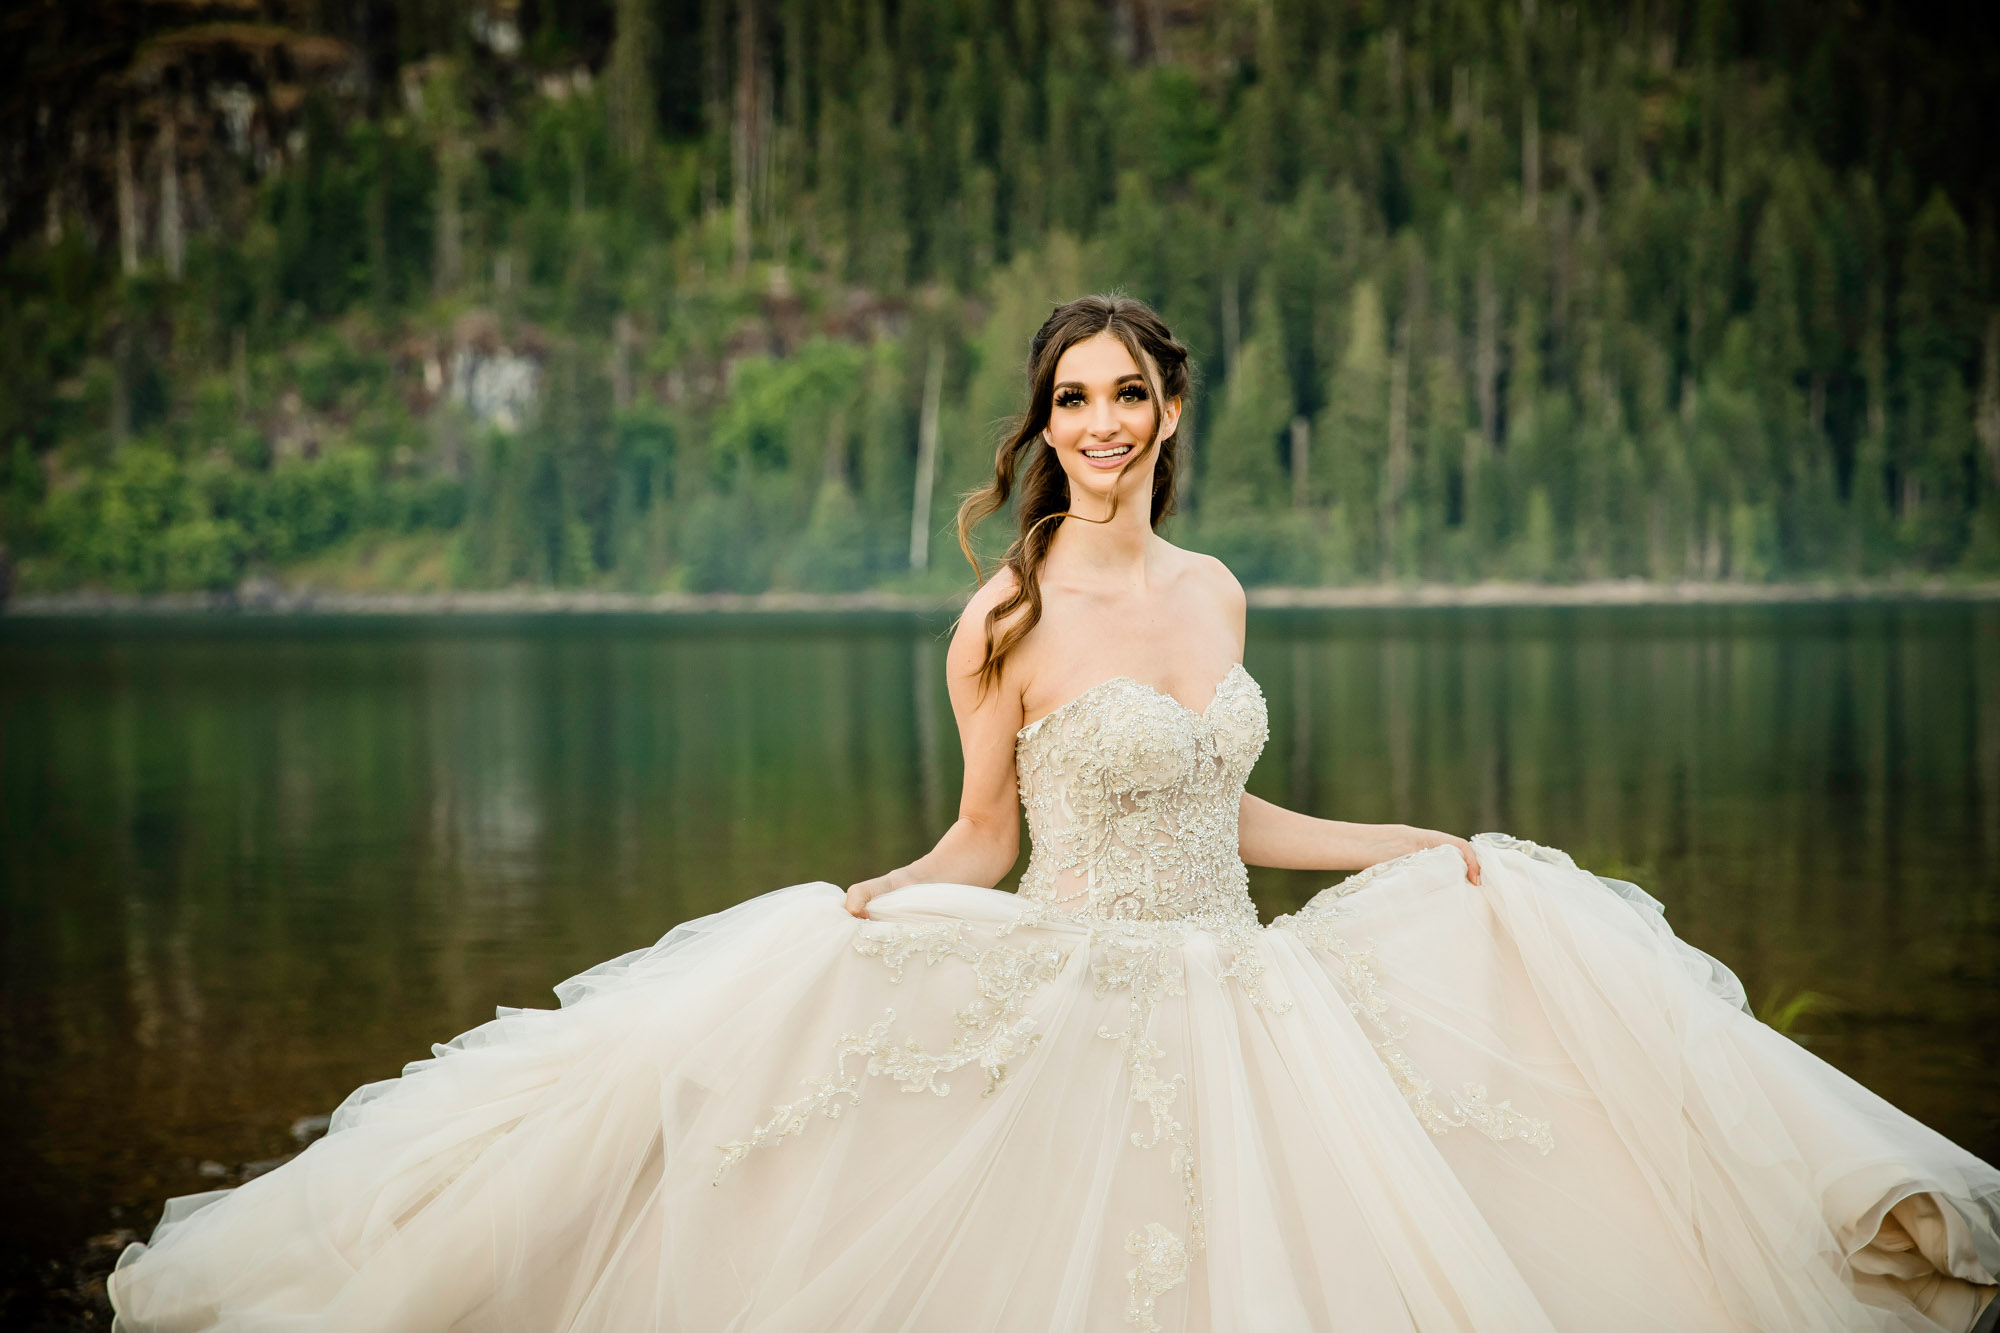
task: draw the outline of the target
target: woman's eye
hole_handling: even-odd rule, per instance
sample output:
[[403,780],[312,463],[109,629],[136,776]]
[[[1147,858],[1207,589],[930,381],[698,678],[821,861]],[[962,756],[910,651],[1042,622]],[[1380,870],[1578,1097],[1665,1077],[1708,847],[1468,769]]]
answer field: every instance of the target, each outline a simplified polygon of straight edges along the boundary
[[1127,385],[1120,389],[1118,397],[1120,402],[1130,404],[1136,404],[1146,401],[1146,392],[1142,387],[1135,385]]
[[1083,401],[1082,395],[1072,392],[1057,395],[1054,405],[1064,408],[1072,408],[1080,406]]

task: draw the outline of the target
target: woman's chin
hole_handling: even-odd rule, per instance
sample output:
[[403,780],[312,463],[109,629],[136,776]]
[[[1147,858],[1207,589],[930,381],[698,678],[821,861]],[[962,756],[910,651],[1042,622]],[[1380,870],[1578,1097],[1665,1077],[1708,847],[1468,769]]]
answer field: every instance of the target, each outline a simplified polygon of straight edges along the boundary
[[1090,468],[1079,474],[1072,472],[1069,476],[1072,496],[1091,498],[1108,504],[1113,496],[1121,492],[1137,493],[1147,480],[1136,469],[1122,474],[1115,470]]

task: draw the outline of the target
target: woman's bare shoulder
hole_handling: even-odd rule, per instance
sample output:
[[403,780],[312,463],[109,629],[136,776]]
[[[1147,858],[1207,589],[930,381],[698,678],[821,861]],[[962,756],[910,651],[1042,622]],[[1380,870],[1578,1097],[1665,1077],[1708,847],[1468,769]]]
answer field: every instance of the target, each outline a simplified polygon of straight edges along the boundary
[[1166,544],[1170,549],[1182,572],[1205,596],[1214,598],[1220,610],[1239,615],[1246,605],[1245,593],[1240,583],[1224,562],[1214,556]]
[[[984,661],[988,639],[988,618],[1014,595],[1020,585],[1017,575],[1011,568],[1003,567],[972,592],[960,614],[954,630],[948,660],[957,671],[976,670],[978,663]],[[992,626],[992,636],[995,641],[1010,622],[1021,614],[1025,607],[1017,607],[1000,617]]]
[[1020,585],[1018,577],[1012,567],[1002,566],[970,595],[961,614],[961,623],[984,627],[985,618],[1014,595]]

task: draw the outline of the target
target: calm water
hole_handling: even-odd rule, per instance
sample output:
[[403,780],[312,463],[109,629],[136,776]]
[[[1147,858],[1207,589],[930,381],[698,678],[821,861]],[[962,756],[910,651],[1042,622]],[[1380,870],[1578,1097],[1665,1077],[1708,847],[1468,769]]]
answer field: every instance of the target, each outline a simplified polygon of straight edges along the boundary
[[[118,1224],[147,1228],[164,1196],[206,1188],[199,1161],[250,1162],[290,1150],[288,1127],[508,1004],[544,1004],[560,978],[760,891],[820,877],[844,883],[902,863],[929,845],[955,808],[959,768],[935,625],[908,620],[595,622],[570,619],[482,623],[208,622],[157,625],[0,622],[0,1191],[0,1252],[47,1252]],[[1736,967],[1756,1002],[1812,990],[1832,998],[1798,1024],[1815,1051],[1989,1159],[2000,1160],[2000,605],[1370,613],[1253,618],[1247,661],[1271,702],[1272,739],[1250,782],[1258,794],[1323,815],[1517,832],[1649,886],[1684,936]],[[1292,908],[1336,875],[1252,872],[1265,915]]]

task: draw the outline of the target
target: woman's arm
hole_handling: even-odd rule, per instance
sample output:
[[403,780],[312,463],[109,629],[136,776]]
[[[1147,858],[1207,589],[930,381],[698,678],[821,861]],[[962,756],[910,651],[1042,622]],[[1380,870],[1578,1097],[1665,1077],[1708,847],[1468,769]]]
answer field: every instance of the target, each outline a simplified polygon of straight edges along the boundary
[[1447,844],[1455,846],[1466,863],[1468,879],[1480,883],[1479,861],[1468,841],[1445,833],[1403,825],[1375,825],[1320,819],[1285,809],[1246,793],[1240,800],[1239,851],[1246,864],[1278,868],[1320,870],[1357,870],[1406,853]]
[[850,914],[866,918],[868,901],[880,894],[913,883],[945,883],[992,887],[1012,868],[1019,851],[1018,816],[1010,811],[1005,827],[963,811],[930,852],[897,869],[849,887],[845,904]]
[[1014,742],[1023,719],[1019,690],[1005,678],[981,693],[977,683],[978,669],[985,656],[985,614],[1012,590],[1012,574],[1002,570],[968,601],[946,655],[947,682],[965,761],[959,817],[929,852],[907,865],[849,887],[845,906],[856,917],[866,917],[868,901],[881,893],[910,884],[940,882],[991,887],[1008,873],[1018,856],[1020,832]]
[[[1471,882],[1479,883],[1479,863],[1469,843],[1452,835],[1403,825],[1372,825],[1319,819],[1288,810],[1246,793],[1241,799],[1239,811],[1239,854],[1246,864],[1289,869],[1334,870],[1361,869],[1402,854],[1448,843],[1456,845],[1465,861]],[[1203,556],[1201,567],[1211,579],[1224,616],[1234,633],[1239,659],[1247,633],[1247,598],[1233,574],[1218,560]]]
[[[1476,884],[1480,875],[1478,859],[1468,842],[1450,834],[1402,825],[1373,825],[1320,819],[1290,811],[1246,793],[1241,799],[1239,813],[1239,854],[1246,864],[1276,868],[1322,870],[1356,870],[1407,853],[1449,843],[1457,847],[1466,864],[1469,879]],[[1247,634],[1247,600],[1237,580],[1219,561],[1208,563],[1240,650]]]

